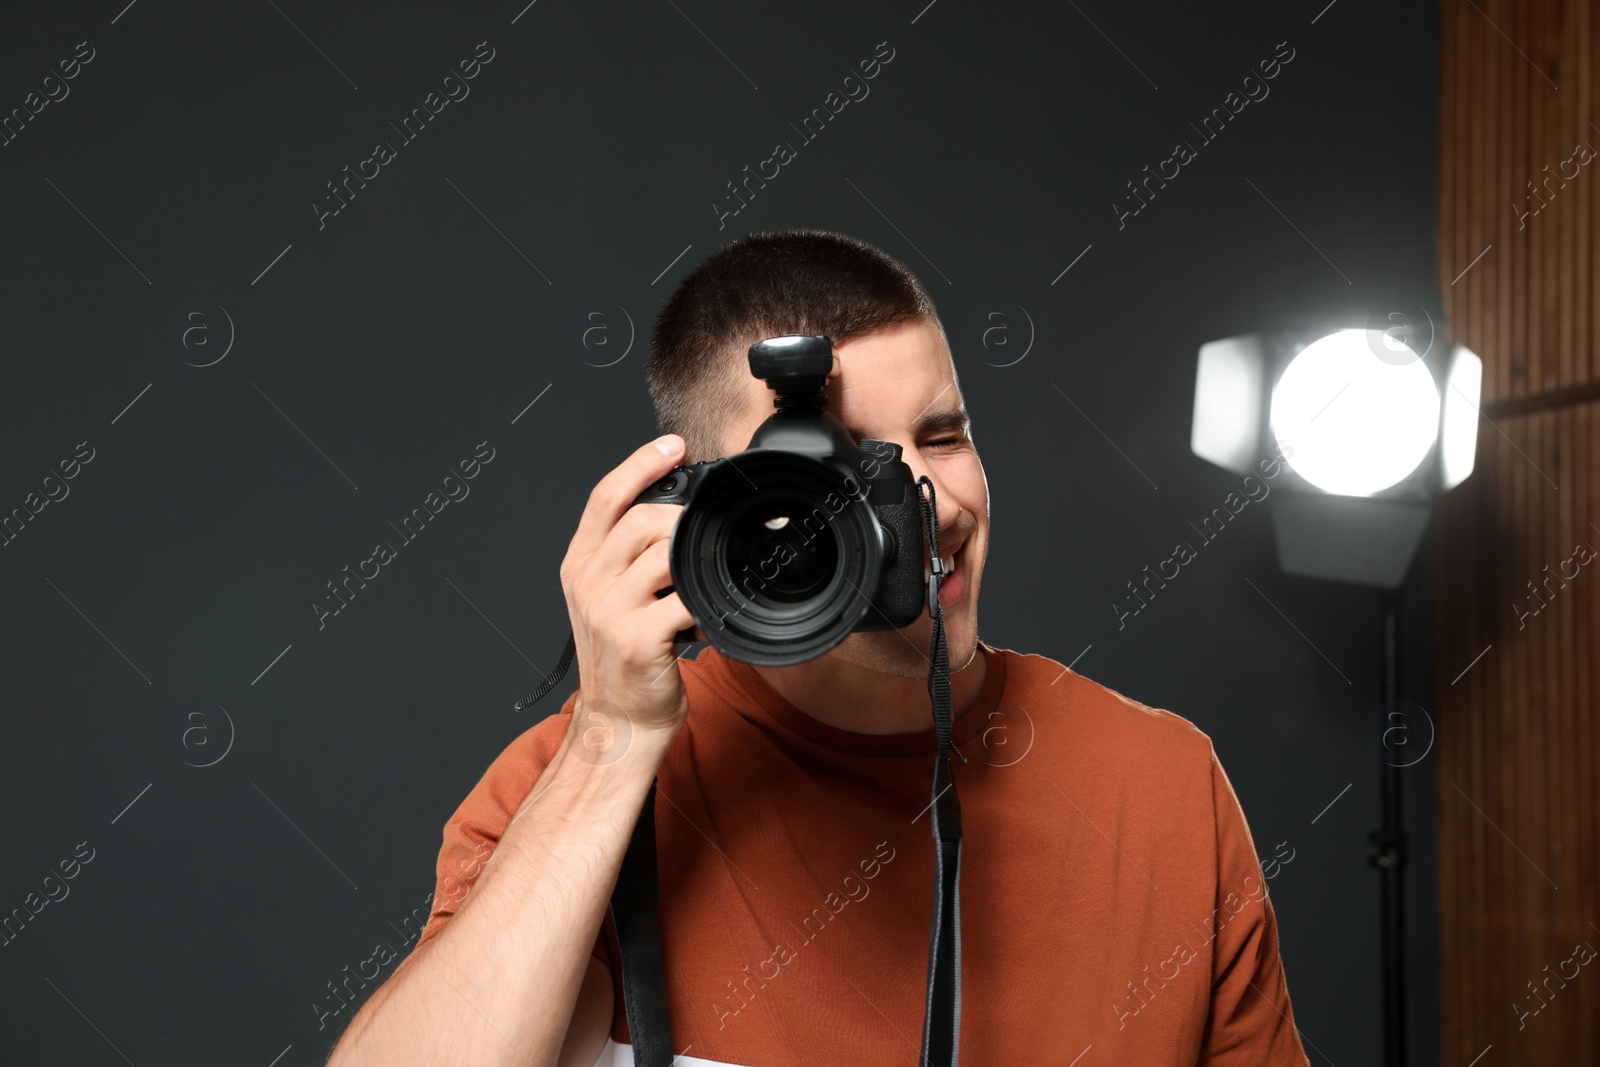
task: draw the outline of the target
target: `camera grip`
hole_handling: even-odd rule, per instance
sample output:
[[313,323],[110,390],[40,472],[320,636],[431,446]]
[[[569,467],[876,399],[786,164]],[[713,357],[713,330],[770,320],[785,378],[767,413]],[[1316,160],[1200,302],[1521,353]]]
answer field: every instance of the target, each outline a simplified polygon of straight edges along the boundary
[[[694,467],[678,466],[669,472],[637,496],[633,504],[648,503],[682,505],[686,504],[698,472]],[[674,639],[680,643],[693,643],[698,641],[693,627],[675,632]],[[675,591],[673,586],[656,591],[656,598],[661,599]]]
[[638,495],[632,503],[650,503],[683,505],[687,503],[697,472],[694,468],[680,466],[674,468]]

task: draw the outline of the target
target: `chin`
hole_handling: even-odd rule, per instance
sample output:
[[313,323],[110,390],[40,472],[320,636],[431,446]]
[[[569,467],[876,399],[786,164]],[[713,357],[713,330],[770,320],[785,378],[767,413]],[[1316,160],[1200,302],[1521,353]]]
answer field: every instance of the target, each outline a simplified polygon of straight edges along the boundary
[[894,630],[852,633],[829,654],[850,663],[882,673],[905,678],[925,678],[928,672],[926,653],[927,635],[923,634],[920,647],[912,628],[898,631]]
[[951,672],[958,672],[970,666],[977,654],[976,626],[972,620],[963,618],[958,620],[948,620],[946,627],[946,640]]
[[[831,653],[849,662],[898,677],[926,679],[929,672],[928,648],[932,630],[932,621],[925,615],[903,629],[852,633]],[[951,672],[959,672],[971,664],[977,651],[975,622],[963,613],[958,617],[946,617],[946,640]]]

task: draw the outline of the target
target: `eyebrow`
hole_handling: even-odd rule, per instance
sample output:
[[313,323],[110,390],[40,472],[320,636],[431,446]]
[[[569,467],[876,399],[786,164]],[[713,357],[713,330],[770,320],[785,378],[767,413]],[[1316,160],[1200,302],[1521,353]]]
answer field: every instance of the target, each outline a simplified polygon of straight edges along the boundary
[[[966,432],[970,430],[971,420],[965,408],[957,406],[926,412],[918,418],[913,428],[913,436],[919,438],[929,434],[955,430]],[[850,426],[846,429],[858,440],[872,436],[858,427]]]

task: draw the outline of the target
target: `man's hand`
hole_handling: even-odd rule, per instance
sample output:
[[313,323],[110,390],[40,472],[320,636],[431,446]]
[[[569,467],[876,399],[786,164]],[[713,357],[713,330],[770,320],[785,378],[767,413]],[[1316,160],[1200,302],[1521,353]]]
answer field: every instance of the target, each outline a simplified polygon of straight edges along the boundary
[[678,505],[631,504],[642,491],[669,472],[684,456],[685,442],[670,433],[640,448],[609,473],[593,488],[560,570],[576,647],[581,691],[574,712],[575,722],[583,723],[586,708],[607,715],[621,714],[633,729],[675,734],[687,715],[687,698],[678,670],[675,634],[695,624],[677,592],[657,599],[656,592],[671,585],[668,552],[672,530],[682,509]]

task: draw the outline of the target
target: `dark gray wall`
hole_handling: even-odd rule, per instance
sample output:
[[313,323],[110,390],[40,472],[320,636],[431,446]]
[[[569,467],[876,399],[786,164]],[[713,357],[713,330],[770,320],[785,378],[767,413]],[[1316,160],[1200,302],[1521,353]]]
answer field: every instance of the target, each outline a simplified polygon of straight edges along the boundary
[[[1372,592],[1279,574],[1265,508],[1250,508],[1124,630],[1110,605],[1238,483],[1188,452],[1195,348],[1297,309],[1399,296],[1433,307],[1435,15],[1423,0],[1197,5],[794,4],[763,8],[706,0],[620,5],[549,0],[414,6],[67,1],[0,15],[0,110],[20,107],[85,40],[94,57],[0,151],[4,252],[0,509],[63,490],[0,550],[2,911],[20,906],[83,842],[94,858],[0,953],[0,1059],[8,1063],[318,1064],[349,1011],[317,1029],[328,982],[406,936],[405,917],[424,908],[442,824],[491,758],[532,720],[510,710],[566,636],[556,568],[588,485],[653,430],[641,372],[650,319],[675,280],[721,241],[757,229],[820,225],[878,242],[922,274],[946,318],[992,486],[995,528],[982,621],[989,642],[1058,657],[1131,697],[1184,714],[1213,736],[1265,857],[1286,841],[1296,857],[1271,882],[1294,1007],[1315,1063],[1377,1062],[1378,888],[1365,835],[1377,820],[1378,612]],[[1412,893],[1415,1062],[1436,1059],[1430,758],[1408,773],[1416,849]],[[1408,591],[1405,696],[1431,706],[1431,598],[1425,580]],[[796,124],[885,40],[895,57],[811,144],[800,144]],[[495,457],[412,543],[391,528],[485,440]],[[1191,129],[1282,42],[1295,56],[1212,144]],[[392,128],[485,40],[495,56],[409,145]],[[1113,203],[1184,138],[1198,156],[1120,229]],[[785,141],[799,152],[756,199],[718,228],[727,183]],[[317,620],[327,585],[387,540],[398,554],[339,615]],[[318,220],[329,183],[385,140],[396,155],[339,214]],[[83,441],[94,456],[70,482],[44,481]]]

